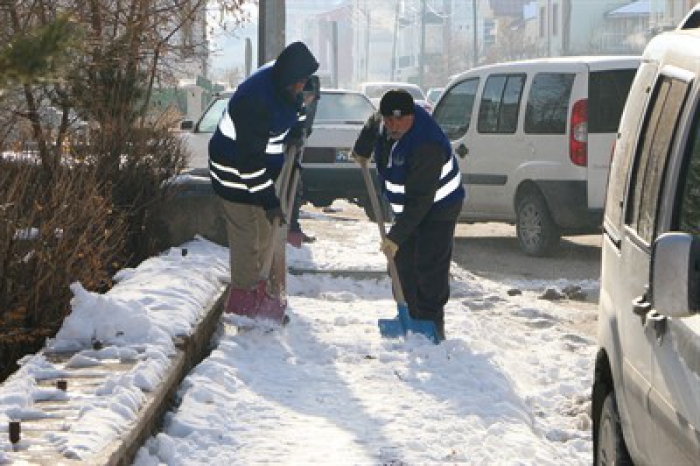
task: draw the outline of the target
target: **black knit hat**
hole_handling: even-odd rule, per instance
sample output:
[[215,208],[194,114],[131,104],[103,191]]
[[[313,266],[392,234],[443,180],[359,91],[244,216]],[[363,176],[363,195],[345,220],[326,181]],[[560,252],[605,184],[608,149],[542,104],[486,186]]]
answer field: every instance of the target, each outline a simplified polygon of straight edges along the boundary
[[380,102],[380,111],[381,115],[386,117],[391,116],[397,116],[397,117],[414,114],[414,109],[415,105],[414,100],[410,93],[402,89],[392,89],[385,93]]

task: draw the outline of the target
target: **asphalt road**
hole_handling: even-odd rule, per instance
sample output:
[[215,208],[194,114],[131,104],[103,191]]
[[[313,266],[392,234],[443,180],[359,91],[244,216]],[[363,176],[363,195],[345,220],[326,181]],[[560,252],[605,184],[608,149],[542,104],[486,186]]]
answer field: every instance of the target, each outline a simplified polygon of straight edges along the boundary
[[514,226],[497,223],[480,223],[478,224],[458,224],[455,242],[454,260],[462,267],[478,275],[496,279],[503,278],[534,280],[599,280],[600,274],[601,235],[563,237],[560,246],[550,257],[539,258],[526,255],[519,249]]

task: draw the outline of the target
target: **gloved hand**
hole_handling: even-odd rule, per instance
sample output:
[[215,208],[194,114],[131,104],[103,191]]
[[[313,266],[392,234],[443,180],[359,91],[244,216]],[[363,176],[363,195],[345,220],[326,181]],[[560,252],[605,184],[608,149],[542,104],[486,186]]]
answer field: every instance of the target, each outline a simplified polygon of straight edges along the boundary
[[399,246],[393,241],[387,237],[388,238],[384,238],[380,246],[380,250],[388,257],[394,258],[399,248]]
[[264,211],[266,216],[271,225],[275,219],[279,219],[279,225],[286,225],[286,218],[280,206],[278,206]]
[[358,152],[352,151],[350,156],[352,160],[359,164],[360,165],[365,165],[369,162],[370,156],[366,156],[356,153]]

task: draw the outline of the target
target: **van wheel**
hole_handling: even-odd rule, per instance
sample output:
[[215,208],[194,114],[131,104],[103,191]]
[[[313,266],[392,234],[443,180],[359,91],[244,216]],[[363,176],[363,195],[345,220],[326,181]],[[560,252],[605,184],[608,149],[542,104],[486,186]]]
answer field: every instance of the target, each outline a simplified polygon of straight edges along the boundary
[[614,392],[609,392],[603,404],[599,422],[596,455],[596,466],[616,465],[617,466],[632,466],[633,463],[630,457],[624,441],[619,415],[615,399]]
[[526,254],[540,257],[549,255],[554,248],[559,244],[561,236],[559,229],[552,219],[544,198],[538,192],[530,192],[522,196],[517,203],[516,220],[516,231],[520,247]]

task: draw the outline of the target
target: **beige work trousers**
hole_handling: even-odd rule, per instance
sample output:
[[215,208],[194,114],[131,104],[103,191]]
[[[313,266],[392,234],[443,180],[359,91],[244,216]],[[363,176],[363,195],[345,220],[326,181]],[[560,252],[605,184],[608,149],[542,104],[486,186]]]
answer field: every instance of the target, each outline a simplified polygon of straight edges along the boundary
[[262,207],[246,204],[236,203],[220,199],[223,213],[227,224],[227,232],[230,254],[231,287],[246,290],[251,289],[262,279],[261,274],[264,260],[272,247],[272,233],[271,226]]

